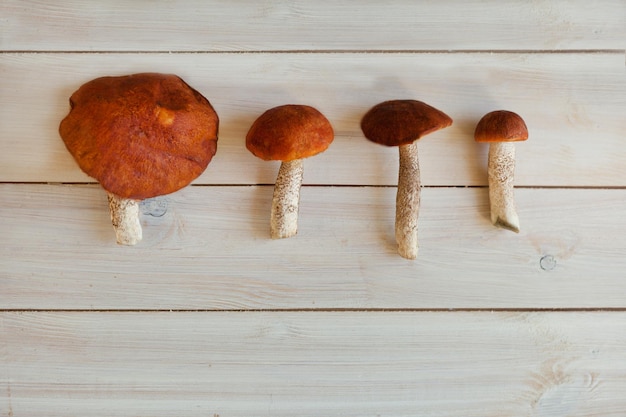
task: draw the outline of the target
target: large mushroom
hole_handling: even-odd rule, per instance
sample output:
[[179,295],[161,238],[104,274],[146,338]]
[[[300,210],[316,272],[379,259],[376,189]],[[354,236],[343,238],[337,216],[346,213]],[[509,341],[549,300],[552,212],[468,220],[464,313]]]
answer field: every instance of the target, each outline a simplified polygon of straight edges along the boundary
[[134,245],[142,239],[142,231],[139,219],[139,201],[174,192],[186,186],[203,172],[216,152],[219,119],[208,100],[175,75],[152,73],[142,73],[117,77],[101,77],[88,82],[80,87],[70,98],[71,111],[60,123],[59,132],[67,148],[83,171],[98,181],[107,192],[112,221],[119,244]]
[[264,160],[280,160],[281,164],[275,183],[271,211],[270,226],[271,238],[276,239],[292,237],[297,233],[299,201],[300,192],[303,176],[303,159],[320,153],[327,149],[334,138],[333,128],[324,115],[311,106],[290,104],[276,107],[268,110],[256,119],[246,136],[246,147],[254,155]]
[[514,194],[515,150],[514,142],[527,140],[528,136],[527,126],[522,118],[514,112],[503,110],[499,110],[485,114],[478,123],[475,130],[475,141],[489,143],[488,164],[488,176],[491,220],[494,225],[519,233],[519,220],[516,210]]
[[409,259],[416,259],[418,251],[417,224],[420,200],[420,190],[419,165],[417,147],[417,140],[428,134],[451,125],[453,121],[449,116],[437,109],[422,102],[414,100],[392,100],[377,104],[364,115],[361,122],[361,128],[366,138],[376,143],[388,146],[399,146],[399,171],[396,204],[395,235],[399,254],[403,257]]

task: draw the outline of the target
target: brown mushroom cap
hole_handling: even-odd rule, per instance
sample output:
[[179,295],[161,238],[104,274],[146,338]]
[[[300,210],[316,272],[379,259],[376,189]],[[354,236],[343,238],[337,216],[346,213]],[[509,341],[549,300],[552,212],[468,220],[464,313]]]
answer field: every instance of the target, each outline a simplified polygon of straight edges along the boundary
[[59,132],[67,148],[85,173],[98,180],[104,189],[120,197],[139,200],[175,192],[187,185],[204,171],[216,152],[219,119],[208,100],[177,76],[153,73],[143,73],[125,76],[97,78],[81,86],[70,98],[71,111],[60,123]]
[[504,110],[499,110],[488,113],[480,119],[476,127],[474,135],[476,142],[506,142],[525,141],[528,137],[528,133],[526,125],[523,119],[517,114],[513,112]]
[[453,121],[449,116],[437,109],[420,101],[412,100],[392,100],[380,103],[369,110],[363,117],[361,123],[361,128],[366,138],[373,142],[387,146],[396,146],[407,145],[428,134],[451,125]]
[[333,128],[324,115],[314,108],[306,105],[295,105],[291,104],[275,107],[268,110],[258,117],[251,127],[246,137],[246,147],[254,155],[264,160],[279,160],[285,162],[310,157],[326,150],[334,138]]

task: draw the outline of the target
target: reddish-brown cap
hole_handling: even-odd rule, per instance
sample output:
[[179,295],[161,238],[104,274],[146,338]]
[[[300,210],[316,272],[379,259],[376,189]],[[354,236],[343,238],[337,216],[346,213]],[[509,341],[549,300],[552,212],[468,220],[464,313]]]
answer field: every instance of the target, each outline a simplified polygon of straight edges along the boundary
[[84,172],[99,181],[104,189],[120,197],[140,200],[177,191],[188,184],[203,172],[216,152],[219,119],[208,100],[177,76],[153,73],[143,73],[125,76],[97,78],[81,86],[70,98],[71,111],[61,122],[59,132],[67,148]]
[[423,136],[451,125],[453,121],[449,116],[437,109],[420,101],[412,100],[392,100],[380,103],[369,110],[363,117],[361,121],[361,128],[366,138],[373,142],[387,146],[398,146],[410,144]]
[[506,142],[525,141],[528,137],[527,127],[523,119],[517,114],[511,111],[499,110],[488,113],[480,119],[476,127],[474,135],[476,142]]
[[309,106],[292,104],[275,107],[264,112],[252,125],[246,137],[246,148],[256,156],[264,160],[279,160],[285,162],[310,157],[326,150],[334,138],[333,128],[324,115],[314,108]]

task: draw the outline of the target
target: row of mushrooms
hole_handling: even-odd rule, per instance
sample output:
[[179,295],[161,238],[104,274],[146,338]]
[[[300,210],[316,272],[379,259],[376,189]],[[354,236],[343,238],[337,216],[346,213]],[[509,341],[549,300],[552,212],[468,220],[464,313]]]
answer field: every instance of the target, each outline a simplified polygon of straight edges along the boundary
[[[83,171],[98,181],[107,192],[112,221],[118,244],[134,245],[142,239],[142,231],[139,219],[139,201],[171,193],[188,185],[206,169],[217,149],[219,118],[208,100],[176,75],[153,73],[142,73],[124,76],[97,78],[82,85],[70,98],[70,112],[60,123],[59,132],[67,148]],[[334,139],[333,128],[325,116],[312,106],[290,104],[269,109],[255,120],[246,136],[246,148],[262,160],[280,160],[281,164],[275,184],[270,217],[270,236],[275,239],[292,237],[297,233],[299,197],[303,176],[303,159],[325,151]],[[362,117],[361,126],[364,136],[375,143],[399,147],[399,169],[396,205],[395,233],[399,254],[406,259],[415,259],[418,253],[417,224],[420,201],[420,185],[417,140],[428,134],[450,126],[453,120],[440,110],[417,100],[391,100],[376,105]],[[488,171],[491,218],[495,225],[517,232],[520,228],[513,195],[515,161],[514,142],[528,139],[527,127],[521,117],[510,111],[499,110],[486,114],[476,125],[475,141],[489,143]]]

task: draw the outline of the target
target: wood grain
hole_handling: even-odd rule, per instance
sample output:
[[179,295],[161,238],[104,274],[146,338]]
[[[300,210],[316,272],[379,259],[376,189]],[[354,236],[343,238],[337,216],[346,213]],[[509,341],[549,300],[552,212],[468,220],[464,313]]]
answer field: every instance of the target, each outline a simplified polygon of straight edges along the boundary
[[626,368],[622,357],[626,346],[626,315],[622,313],[476,313],[346,312],[114,313],[0,313],[2,361],[0,415],[83,416],[149,415],[154,416],[377,416],[424,416],[461,415],[471,417],[566,415],[573,417],[593,416],[619,417],[626,408]]
[[394,236],[395,188],[363,187],[304,187],[302,191],[298,235],[292,239],[272,240],[268,237],[272,187],[191,187],[143,206],[144,241],[132,248],[116,246],[104,192],[97,186],[1,185],[0,233],[0,309],[273,309],[414,308],[431,309],[480,308],[624,308],[626,237],[617,230],[626,230],[626,219],[618,214],[626,207],[626,190],[524,189],[516,190],[522,231],[519,235],[491,226],[486,188],[424,188],[419,223],[420,254],[415,262],[397,256]]
[[[623,417],[626,413],[626,260],[626,167],[623,149],[626,126],[626,3],[622,0],[442,0],[437,2],[296,0],[80,1],[2,0],[0,8],[0,416],[230,416]],[[116,246],[103,190],[80,172],[57,135],[58,124],[68,111],[68,97],[83,83],[95,77],[146,71],[177,73],[211,100],[222,120],[217,157],[193,187],[141,204],[144,241],[134,248]],[[327,152],[305,161],[298,236],[287,240],[269,239],[269,208],[278,164],[261,162],[245,151],[244,136],[254,119],[269,107],[290,103],[310,104],[321,110],[335,127],[336,139]],[[423,189],[419,225],[420,255],[414,262],[396,254],[393,231],[398,152],[366,142],[359,128],[360,117],[376,102],[397,98],[421,99],[451,115],[454,125],[419,142]],[[517,147],[516,193],[522,229],[520,235],[494,228],[489,222],[485,146],[473,143],[473,129],[481,116],[498,108],[520,113],[528,124],[531,139]]]
[[396,1],[389,3],[376,1],[340,2],[330,0],[304,1],[182,1],[127,2],[116,0],[94,4],[76,0],[57,2],[27,0],[4,0],[0,6],[0,14],[3,18],[3,35],[0,39],[0,50],[79,51],[239,51],[284,50],[505,50],[624,49],[626,36],[626,4],[620,0],[597,0],[592,4],[583,0],[489,0],[477,1],[453,0],[433,2]]
[[422,139],[419,146],[423,185],[486,185],[486,145],[473,142],[475,124],[487,112],[502,108],[512,110],[523,116],[529,127],[530,139],[517,147],[516,184],[530,186],[626,186],[626,168],[620,151],[626,126],[626,91],[624,55],[619,53],[591,54],[343,54],[0,54],[0,64],[3,69],[2,97],[10,104],[3,109],[0,130],[5,150],[0,154],[0,181],[21,182],[78,182],[91,181],[77,167],[58,136],[58,123],[69,112],[68,98],[82,83],[98,76],[150,71],[176,72],[209,98],[220,117],[220,136],[217,154],[206,172],[197,180],[196,184],[274,184],[277,166],[255,158],[244,148],[245,135],[255,118],[270,107],[293,102],[314,105],[329,118],[336,132],[335,141],[325,153],[306,160],[304,180],[306,184],[351,185],[396,185],[397,179],[398,151],[368,142],[360,131],[359,120],[372,105],[384,100],[398,98],[420,99],[444,111],[454,119],[454,125]]

